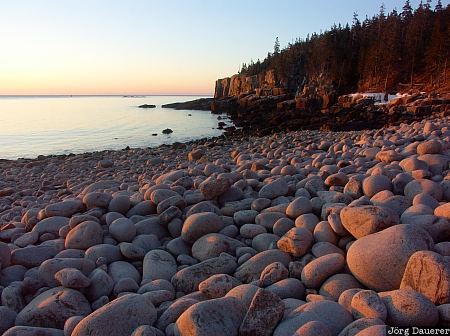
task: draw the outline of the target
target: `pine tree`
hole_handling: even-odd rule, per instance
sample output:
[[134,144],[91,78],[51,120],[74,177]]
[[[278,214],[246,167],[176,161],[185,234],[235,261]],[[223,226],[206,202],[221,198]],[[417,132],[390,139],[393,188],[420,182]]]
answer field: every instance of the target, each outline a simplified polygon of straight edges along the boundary
[[442,4],[441,0],[438,0],[438,1],[435,7],[435,12],[438,12],[443,10]]
[[277,36],[274,44],[274,53],[275,55],[280,53],[280,46],[279,39]]
[[403,9],[402,16],[403,19],[406,20],[410,19],[412,16],[413,11],[409,0],[406,0],[406,1],[402,9]]

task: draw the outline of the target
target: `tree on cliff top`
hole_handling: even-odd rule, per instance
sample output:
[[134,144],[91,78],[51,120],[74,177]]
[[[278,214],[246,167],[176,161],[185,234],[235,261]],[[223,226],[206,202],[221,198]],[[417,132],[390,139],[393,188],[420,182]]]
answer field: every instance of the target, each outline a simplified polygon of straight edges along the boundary
[[274,45],[274,55],[276,55],[280,53],[280,46],[279,39],[280,38],[276,37]]

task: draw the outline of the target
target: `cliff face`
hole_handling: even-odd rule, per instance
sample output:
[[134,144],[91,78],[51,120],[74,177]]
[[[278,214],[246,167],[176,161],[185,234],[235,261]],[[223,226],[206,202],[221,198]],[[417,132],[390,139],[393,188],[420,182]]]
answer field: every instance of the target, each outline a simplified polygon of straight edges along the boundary
[[267,70],[269,71],[252,76],[241,75],[237,74],[226,78],[218,79],[215,84],[215,93],[214,97],[217,98],[238,97],[245,94],[255,94],[258,96],[280,95],[286,93],[286,89],[283,81],[279,79],[274,70]]

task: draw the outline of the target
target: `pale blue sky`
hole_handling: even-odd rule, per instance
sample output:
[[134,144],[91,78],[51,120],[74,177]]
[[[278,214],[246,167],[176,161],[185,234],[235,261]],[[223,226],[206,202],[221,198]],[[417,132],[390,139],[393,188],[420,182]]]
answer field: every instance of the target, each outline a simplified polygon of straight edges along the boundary
[[[327,29],[334,23],[350,23],[354,11],[358,12],[361,20],[378,12],[381,1],[341,0],[319,1],[285,0],[78,0],[0,0],[0,94],[107,94],[140,93],[209,94],[213,92],[215,79],[235,74],[243,62],[264,58],[273,47],[274,39],[278,36],[282,47],[297,37],[304,37],[309,33]],[[388,12],[395,7],[400,11],[404,1],[400,0],[383,1]],[[417,6],[419,0],[412,0],[412,6]]]

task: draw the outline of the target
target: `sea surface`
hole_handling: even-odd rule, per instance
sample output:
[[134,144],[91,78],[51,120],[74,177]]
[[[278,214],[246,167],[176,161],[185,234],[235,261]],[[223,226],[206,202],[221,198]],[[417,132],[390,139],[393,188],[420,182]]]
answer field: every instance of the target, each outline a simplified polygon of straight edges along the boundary
[[[221,135],[222,131],[217,129],[218,125],[217,115],[213,115],[207,111],[162,109],[161,104],[186,101],[201,98],[196,96],[9,96],[0,96],[0,159],[34,158],[40,155],[79,153],[114,149],[150,147],[177,142],[184,142],[201,138]],[[143,104],[152,104],[158,107],[150,109],[137,108]],[[162,129],[171,128],[174,132],[169,135],[162,134]],[[157,132],[157,136],[151,135]]]

